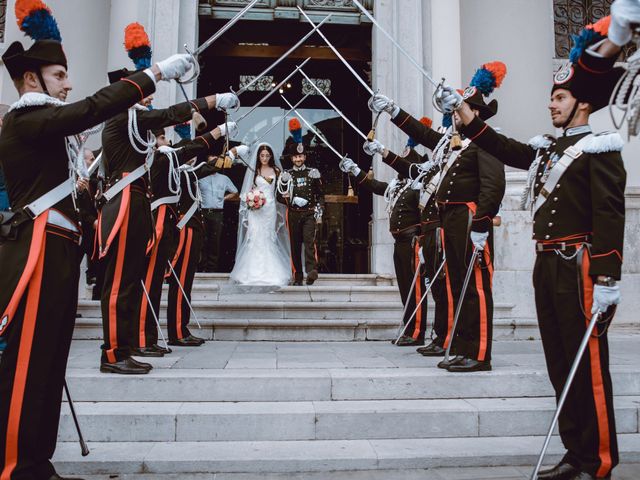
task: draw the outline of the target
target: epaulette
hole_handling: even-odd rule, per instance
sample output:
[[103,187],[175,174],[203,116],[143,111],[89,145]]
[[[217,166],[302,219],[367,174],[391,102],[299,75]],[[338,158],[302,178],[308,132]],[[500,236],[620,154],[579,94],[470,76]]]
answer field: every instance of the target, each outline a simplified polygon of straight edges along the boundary
[[321,174],[320,174],[319,170],[315,169],[316,168],[312,168],[310,169],[309,170],[309,177],[313,179],[317,179],[321,178]]
[[551,135],[546,134],[542,135],[538,135],[534,137],[529,140],[528,145],[537,150],[540,149],[545,149],[549,147],[552,143],[554,139]]
[[612,131],[608,131],[592,135],[591,138],[587,139],[584,144],[582,150],[585,153],[594,153],[621,152],[624,146],[624,141],[618,132]]

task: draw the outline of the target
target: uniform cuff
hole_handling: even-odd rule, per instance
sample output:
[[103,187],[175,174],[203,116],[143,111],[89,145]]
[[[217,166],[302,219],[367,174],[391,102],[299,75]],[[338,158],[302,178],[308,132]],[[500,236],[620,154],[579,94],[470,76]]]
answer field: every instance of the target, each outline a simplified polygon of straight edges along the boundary
[[156,84],[145,71],[141,71],[133,74],[121,80],[136,87],[139,93],[142,100],[150,95],[155,92],[156,88]]
[[400,127],[406,123],[411,117],[412,116],[405,111],[401,109],[400,109],[396,116],[391,119],[392,123],[399,127]]
[[198,98],[190,101],[189,102],[198,112],[207,111],[208,109],[208,104],[205,98],[203,96],[202,98]]
[[613,251],[601,254],[592,253],[590,263],[589,274],[594,278],[599,275],[610,276],[617,280],[620,280],[621,276],[622,257],[617,250],[613,250]]
[[488,216],[483,216],[485,217],[473,218],[472,223],[471,229],[473,232],[484,233],[489,231],[492,224],[492,218]]
[[196,136],[196,140],[199,140],[203,142],[207,145],[207,149],[210,150],[214,145],[215,144],[215,140],[213,136],[212,136],[210,132],[208,132],[204,134],[197,137]]

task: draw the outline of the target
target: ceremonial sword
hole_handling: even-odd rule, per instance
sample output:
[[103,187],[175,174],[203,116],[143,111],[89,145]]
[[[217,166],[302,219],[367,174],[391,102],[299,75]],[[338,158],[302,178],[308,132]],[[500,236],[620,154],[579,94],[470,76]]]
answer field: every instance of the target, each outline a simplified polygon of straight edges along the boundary
[[323,143],[336,155],[341,159],[343,159],[347,156],[341,154],[319,133],[291,104],[282,94],[281,97],[286,103],[293,111],[305,124],[311,132],[319,138],[320,138]]
[[163,342],[166,350],[170,350],[168,344],[165,338],[157,315],[154,308],[149,294],[145,284],[142,278],[140,281],[142,286],[143,292],[146,298],[153,317],[154,319]]
[[313,87],[325,100],[332,108],[332,109],[338,113],[345,122],[350,125],[353,130],[360,135],[363,139],[367,140],[367,136],[354,125],[333,103],[319,87],[315,83],[312,79],[308,77],[306,73],[301,69],[302,65],[298,68],[300,68],[300,72],[305,78]]
[[84,439],[80,426],[73,402],[70,395],[66,379],[63,379],[63,385],[64,389],[75,426],[77,431],[81,448],[81,453],[83,457],[87,456],[91,453]]
[[300,100],[289,110],[276,122],[271,126],[259,137],[251,142],[250,146],[254,145],[260,141],[263,138],[279,124],[305,100],[310,94],[307,94]]
[[[363,86],[372,97],[376,94],[369,85],[357,74],[353,68],[340,53],[337,49],[319,29],[318,33],[328,46],[347,68],[352,74]],[[376,115],[370,133],[365,138],[369,141],[373,141],[375,138],[375,134],[378,121],[381,112]],[[308,22],[313,26],[315,26],[314,22],[310,18],[302,8],[298,5],[299,10]]]
[[[436,98],[441,91],[444,85],[444,77],[438,84],[432,77],[403,47],[387,32],[358,0],[353,0],[353,4],[357,6],[361,11],[372,23],[382,33],[389,39],[399,52],[403,54],[409,61],[435,88],[433,96],[433,104],[436,109],[442,113],[445,113],[440,106]],[[452,150],[460,150],[462,147],[459,133],[455,130],[455,121],[452,128],[451,145]]]
[[248,111],[235,121],[238,123],[245,118],[250,114],[269,98],[277,91],[296,73],[310,60],[310,57],[303,61],[301,65],[298,66],[286,77],[267,94]]
[[200,73],[199,64],[197,60],[198,56],[219,38],[236,23],[243,17],[245,13],[258,3],[259,0],[253,0],[248,4],[207,40],[193,51],[190,51],[187,44],[184,44],[185,51],[193,58],[194,72],[191,77],[190,77],[185,80],[178,80],[178,83],[183,84],[187,84],[191,83],[197,79]]
[[471,275],[473,271],[481,249],[474,247],[470,262],[468,267],[463,285],[459,297],[452,328],[449,335],[450,339],[445,354],[444,362],[448,362],[452,345],[453,344],[456,328],[461,311],[465,295],[467,290]]
[[[396,343],[405,332],[408,325],[416,314],[419,309],[426,298],[433,284],[444,267],[446,262],[446,257],[444,257],[439,267],[435,273],[432,279],[414,310],[402,329],[396,340]],[[406,306],[403,315],[403,319],[406,312]],[[415,269],[419,272],[421,267]]]
[[583,356],[594,329],[602,314],[599,308],[592,316],[575,357],[565,384],[561,393],[555,413],[548,431],[536,465],[532,474],[531,480],[536,480],[552,435],[569,392]]
[[238,97],[248,90],[251,86],[287,57],[308,39],[314,32],[318,31],[319,27],[329,20],[332,16],[332,14],[329,14],[318,24],[280,57],[273,63],[246,85],[241,88],[238,92],[234,92]]

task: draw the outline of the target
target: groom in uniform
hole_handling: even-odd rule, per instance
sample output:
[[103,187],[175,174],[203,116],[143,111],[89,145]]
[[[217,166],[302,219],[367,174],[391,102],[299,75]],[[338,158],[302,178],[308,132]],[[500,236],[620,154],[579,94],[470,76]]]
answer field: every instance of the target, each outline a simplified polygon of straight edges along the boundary
[[[293,164],[293,168],[284,172],[279,178],[280,186],[291,185],[285,194],[278,193],[278,200],[288,206],[286,219],[291,248],[291,261],[294,279],[294,285],[301,286],[303,279],[302,261],[301,256],[303,243],[307,276],[306,285],[311,285],[318,279],[317,262],[316,229],[316,214],[322,212],[322,189],[320,173],[316,168],[307,168],[305,164],[306,158],[306,147],[302,142],[298,143],[292,142],[288,148],[288,153]],[[285,191],[283,187],[277,190]]]

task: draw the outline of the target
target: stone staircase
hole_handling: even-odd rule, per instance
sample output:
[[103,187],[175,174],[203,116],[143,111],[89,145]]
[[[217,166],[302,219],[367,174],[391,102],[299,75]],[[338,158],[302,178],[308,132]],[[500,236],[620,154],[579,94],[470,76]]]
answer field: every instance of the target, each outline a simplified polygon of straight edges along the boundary
[[[402,312],[402,305],[394,278],[372,274],[356,275],[322,274],[314,286],[276,288],[272,287],[245,287],[229,284],[228,274],[198,274],[194,283],[192,303],[203,330],[197,330],[196,322],[192,320],[195,335],[214,340],[293,341],[330,341],[385,340],[393,338],[397,331]],[[79,339],[99,339],[102,335],[100,305],[98,301],[88,300],[90,293],[86,290],[81,290],[75,336]],[[512,311],[513,303],[496,303],[494,314],[497,337],[526,338],[538,335],[534,319],[518,320],[517,335]],[[166,311],[166,284],[159,321],[164,324]],[[433,312],[431,308],[427,317],[431,326]]]
[[[67,409],[63,412],[55,463],[60,472],[71,474],[144,474],[186,478],[191,474],[280,474],[303,479],[301,472],[360,474],[389,471],[388,479],[401,478],[400,472],[445,467],[530,466],[535,460],[554,407],[539,341],[503,341],[494,343],[493,373],[451,374],[434,367],[438,360],[421,357],[411,348],[394,347],[387,342],[209,342],[200,348],[180,349],[161,359],[153,360],[154,370],[148,376],[134,377],[98,374],[99,341],[74,341],[67,376],[85,436],[93,453],[81,458],[74,427]],[[638,336],[613,335],[611,358],[621,456],[624,463],[640,463],[640,431],[638,427],[640,388]],[[556,462],[562,451],[558,438],[553,439],[546,463]]]

